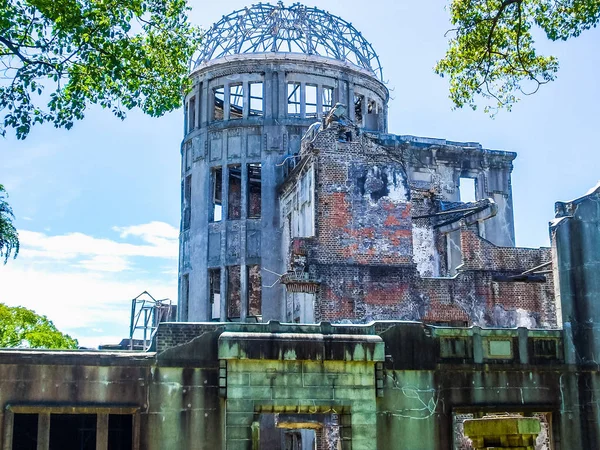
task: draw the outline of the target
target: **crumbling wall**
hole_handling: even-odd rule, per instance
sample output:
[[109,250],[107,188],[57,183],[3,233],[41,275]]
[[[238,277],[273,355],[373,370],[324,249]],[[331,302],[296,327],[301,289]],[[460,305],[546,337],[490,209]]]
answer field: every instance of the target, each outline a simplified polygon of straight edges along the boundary
[[401,163],[392,159],[384,150],[363,136],[353,136],[351,142],[340,142],[338,129],[328,129],[318,134],[314,145],[319,151],[316,167],[318,181],[317,208],[317,239],[313,255],[319,262],[326,263],[342,262],[353,264],[374,264],[401,265],[412,264],[412,231],[410,193],[404,169]]

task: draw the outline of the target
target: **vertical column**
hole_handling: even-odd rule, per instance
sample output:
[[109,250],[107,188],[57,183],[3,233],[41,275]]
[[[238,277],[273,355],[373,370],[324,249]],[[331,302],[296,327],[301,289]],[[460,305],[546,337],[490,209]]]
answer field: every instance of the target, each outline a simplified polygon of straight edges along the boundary
[[[249,117],[250,103],[250,90],[249,88],[250,86],[248,81],[243,81],[242,85],[243,97],[243,116],[242,114],[243,119],[247,119]],[[264,106],[264,99],[263,101],[263,108]]]
[[96,438],[96,450],[108,450],[108,431],[109,415],[105,413],[97,413]]
[[12,450],[13,431],[14,421],[14,413],[10,409],[6,409],[4,413],[4,428],[3,450]]
[[224,107],[223,115],[223,119],[226,121],[230,119],[230,86],[227,82],[224,86],[224,94],[223,109]]
[[242,150],[241,163],[241,176],[242,180],[241,189],[241,207],[240,230],[240,321],[245,322],[247,317],[249,305],[248,278],[248,274],[246,266],[246,248],[247,226],[248,192],[249,182],[248,169],[246,161],[246,152]]
[[317,118],[321,119],[323,116],[323,87],[320,83],[317,86],[317,97],[316,101],[317,105]]
[[301,82],[300,87],[300,117],[302,118],[306,118],[306,86],[305,82]]
[[[221,306],[220,318],[221,322],[226,322],[228,317],[228,276],[226,262],[227,228],[229,185],[229,168],[226,163],[226,158],[224,158],[224,163],[222,173],[222,209],[221,232],[221,248],[220,257],[221,273],[220,284]],[[224,156],[228,149],[224,149]],[[229,91],[228,86],[225,92]]]
[[277,107],[278,92],[277,91],[278,84],[277,79],[277,72],[273,72],[269,70],[266,70],[264,75],[263,86],[263,97],[264,119],[270,119],[276,116],[278,108]]
[[194,129],[199,128],[201,123],[201,105],[203,96],[202,87],[203,83],[199,81],[195,89],[196,94],[196,98],[195,107],[196,111],[195,115],[196,117],[194,127]]
[[347,100],[348,107],[348,111],[350,120],[354,122],[355,120],[354,98],[354,86],[349,84],[348,91],[348,102]]
[[38,416],[38,422],[37,445],[37,450],[49,450],[50,426],[50,413],[40,413]]
[[277,92],[279,93],[277,101],[278,112],[277,113],[276,118],[283,118],[287,116],[287,84],[284,72],[278,72],[277,81]]

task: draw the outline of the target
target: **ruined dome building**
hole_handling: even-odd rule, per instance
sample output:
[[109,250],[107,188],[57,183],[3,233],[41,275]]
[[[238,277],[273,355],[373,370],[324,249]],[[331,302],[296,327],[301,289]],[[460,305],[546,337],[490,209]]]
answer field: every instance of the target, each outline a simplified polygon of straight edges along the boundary
[[[534,272],[550,260],[550,249],[515,249],[511,181],[514,153],[484,149],[480,144],[389,134],[387,129],[389,92],[384,83],[380,60],[370,43],[351,24],[327,12],[297,4],[291,6],[256,4],[225,16],[207,31],[191,72],[193,87],[185,99],[185,136],[182,146],[182,211],[179,274],[179,321],[279,321],[306,323],[400,319],[421,320],[433,324],[548,327],[557,325],[551,273],[542,278]],[[325,117],[336,104],[346,112],[325,124]],[[472,199],[460,199],[467,186]]]
[[[555,203],[556,218],[550,225],[551,249],[515,248],[510,178],[515,153],[488,150],[476,143],[388,134],[387,125],[388,94],[376,52],[353,26],[321,9],[279,5],[257,4],[224,17],[208,31],[192,70],[193,87],[185,99],[185,135],[182,145],[182,207],[178,321],[168,321],[173,309],[157,300],[150,308],[142,298],[143,351],[83,350],[0,349],[0,449],[13,450],[466,450],[511,448],[533,450],[600,449],[600,185],[575,201]],[[132,314],[131,345],[136,323]]]

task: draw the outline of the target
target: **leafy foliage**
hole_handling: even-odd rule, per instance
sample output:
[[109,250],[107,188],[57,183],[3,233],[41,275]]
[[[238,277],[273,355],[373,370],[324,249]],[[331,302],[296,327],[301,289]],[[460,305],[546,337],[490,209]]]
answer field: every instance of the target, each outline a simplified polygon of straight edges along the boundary
[[8,127],[14,128],[18,139],[25,139],[34,123],[52,122],[56,127],[71,128],[75,120],[83,119],[87,104],[98,104],[110,109],[117,117],[124,118],[126,109],[138,107],[151,116],[159,116],[178,107],[182,98],[182,90],[188,87],[189,60],[199,43],[199,31],[188,24],[186,0],[0,0],[0,79],[0,110],[5,114],[0,134],[4,135]]
[[4,258],[5,265],[12,253],[15,259],[19,251],[19,246],[18,233],[12,222],[14,218],[12,209],[6,200],[7,195],[3,186],[0,183],[0,259]]
[[36,348],[57,349],[75,349],[79,346],[77,340],[57,330],[53,323],[44,316],[41,316],[30,310],[23,307],[10,307],[4,304],[0,303],[0,347]]
[[583,31],[597,25],[600,19],[600,0],[452,0],[450,7],[451,21],[455,28],[449,31],[455,35],[450,39],[449,48],[444,58],[438,62],[435,68],[436,73],[450,77],[450,97],[457,108],[467,105],[476,110],[476,98],[481,95],[487,102],[485,111],[494,115],[501,108],[510,109],[519,99],[519,95],[529,95],[536,92],[542,85],[554,80],[559,66],[556,57],[537,55],[531,30],[535,26],[539,27],[551,41],[564,40],[578,36]]

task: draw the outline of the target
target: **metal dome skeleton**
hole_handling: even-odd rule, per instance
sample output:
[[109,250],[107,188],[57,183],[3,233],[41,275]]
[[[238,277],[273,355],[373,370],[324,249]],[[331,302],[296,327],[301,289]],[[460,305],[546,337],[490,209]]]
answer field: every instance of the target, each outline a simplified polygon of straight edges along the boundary
[[287,7],[280,2],[276,5],[261,3],[235,11],[224,17],[207,31],[203,38],[204,42],[199,54],[194,63],[194,68],[207,61],[235,54],[273,52],[287,52],[321,56],[349,62],[370,71],[383,81],[382,69],[378,56],[372,46],[352,24],[325,11],[297,3]]

